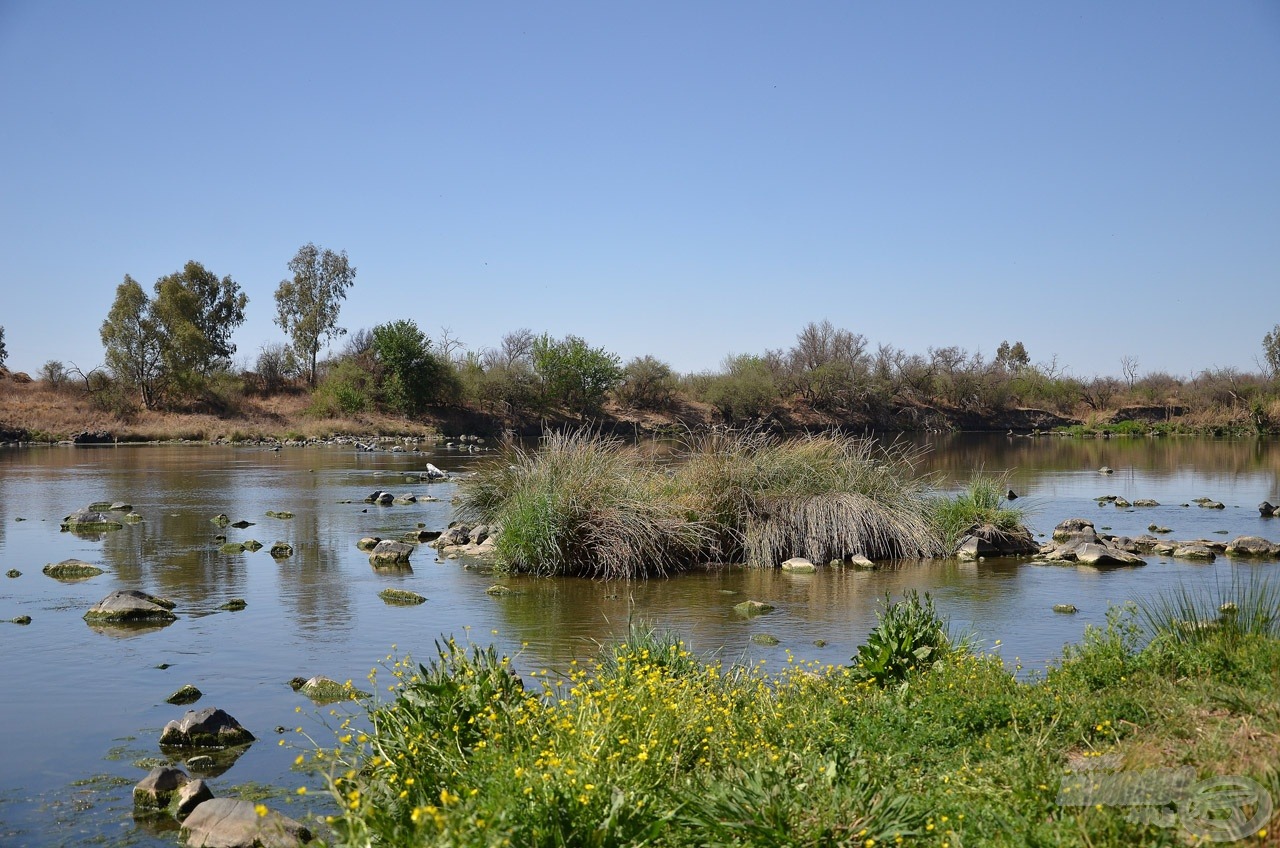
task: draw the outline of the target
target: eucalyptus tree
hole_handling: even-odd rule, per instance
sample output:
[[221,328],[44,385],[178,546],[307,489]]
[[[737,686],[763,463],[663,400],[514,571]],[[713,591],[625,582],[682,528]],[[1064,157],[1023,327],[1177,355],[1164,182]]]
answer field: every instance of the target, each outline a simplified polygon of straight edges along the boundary
[[308,382],[314,387],[316,380],[316,362],[321,345],[328,340],[344,334],[345,330],[337,326],[337,318],[348,288],[354,283],[356,268],[350,265],[346,252],[337,253],[308,243],[300,248],[288,265],[294,277],[281,281],[275,293],[277,316],[275,321],[289,337],[300,360],[307,364]]
[[210,373],[229,365],[236,348],[230,341],[231,334],[246,320],[244,313],[248,298],[229,275],[220,279],[197,261],[188,261],[182,270],[157,279],[151,310],[162,334],[162,357],[166,379],[183,395],[193,392]]
[[163,371],[161,349],[162,334],[152,312],[152,304],[144,289],[128,274],[117,288],[114,302],[100,329],[100,336],[106,352],[106,364],[116,379],[125,385],[138,391],[143,408],[151,409],[156,403],[160,379]]

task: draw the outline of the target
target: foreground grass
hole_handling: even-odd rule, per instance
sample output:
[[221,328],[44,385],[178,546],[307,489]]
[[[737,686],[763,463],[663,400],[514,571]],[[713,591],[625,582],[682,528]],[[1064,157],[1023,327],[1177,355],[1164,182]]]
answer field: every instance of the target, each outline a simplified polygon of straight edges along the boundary
[[[1203,628],[1144,631],[1133,608],[1114,610],[1106,629],[1094,629],[1041,678],[1022,683],[995,657],[934,639],[934,652],[888,676],[863,666],[817,667],[792,661],[781,674],[694,657],[676,640],[639,632],[592,664],[525,688],[495,652],[446,642],[429,665],[395,662],[392,700],[370,708],[371,733],[343,732],[338,748],[317,753],[320,764],[332,763],[332,789],[343,811],[331,821],[334,845],[784,845],[1077,846],[1184,845],[1220,837],[1223,827],[1244,825],[1256,806],[1232,822],[1223,811],[1187,796],[1157,797],[1144,807],[1059,802],[1059,792],[1087,769],[1110,768],[1155,777],[1183,767],[1193,780],[1237,775],[1256,781],[1280,801],[1275,749],[1280,729],[1280,640],[1222,618]],[[1277,844],[1266,822],[1248,822],[1248,844]],[[920,619],[926,608],[918,602],[898,623]],[[919,622],[936,635],[938,622]]]

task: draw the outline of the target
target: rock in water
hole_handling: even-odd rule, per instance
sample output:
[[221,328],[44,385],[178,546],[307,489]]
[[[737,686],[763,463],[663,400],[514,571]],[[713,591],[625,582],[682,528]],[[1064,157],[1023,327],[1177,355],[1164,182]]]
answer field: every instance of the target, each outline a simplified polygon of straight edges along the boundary
[[124,622],[151,622],[174,621],[177,617],[171,611],[174,606],[173,602],[134,590],[114,591],[84,614],[84,619],[90,623],[103,622],[119,623]]
[[58,580],[70,581],[87,579],[104,573],[103,569],[86,562],[72,558],[56,563],[47,564],[42,570],[44,574]]
[[202,747],[221,748],[247,744],[255,741],[255,737],[230,715],[220,709],[211,707],[200,710],[189,710],[182,719],[169,722],[162,731],[159,744],[182,747]]
[[135,808],[153,811],[164,811],[180,790],[187,785],[190,779],[188,775],[180,769],[168,766],[157,766],[133,788],[133,801]]
[[776,608],[773,605],[755,600],[749,600],[740,603],[734,606],[735,613],[742,617],[752,617],[770,612]]
[[390,540],[383,540],[377,544],[369,554],[371,565],[391,565],[409,562],[411,555],[415,548],[412,544]]
[[793,573],[812,573],[816,572],[816,567],[814,563],[806,558],[800,557],[793,557],[783,562],[780,567],[782,571]]
[[311,841],[313,835],[303,824],[269,809],[266,814],[260,817],[253,802],[226,798],[215,798],[198,804],[182,824],[181,836],[188,848],[293,848]]

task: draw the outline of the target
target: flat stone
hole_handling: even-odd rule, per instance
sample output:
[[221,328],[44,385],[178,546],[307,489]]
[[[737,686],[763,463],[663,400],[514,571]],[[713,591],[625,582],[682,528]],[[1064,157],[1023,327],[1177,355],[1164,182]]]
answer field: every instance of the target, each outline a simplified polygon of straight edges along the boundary
[[1120,549],[1091,543],[1086,543],[1075,548],[1076,561],[1083,564],[1099,567],[1134,565],[1145,565],[1145,561],[1141,556],[1124,551]]
[[1212,549],[1207,546],[1199,544],[1184,544],[1176,546],[1172,551],[1171,555],[1176,558],[1210,562],[1216,559],[1216,555]]
[[806,558],[800,557],[793,557],[781,563],[781,570],[785,572],[796,573],[812,573],[816,572],[816,567],[814,563]]
[[768,613],[776,609],[773,605],[755,600],[749,600],[739,603],[733,607],[735,613],[742,617],[752,617]]
[[47,564],[42,570],[44,574],[55,579],[66,581],[84,580],[104,573],[103,569],[81,560],[71,558],[60,562]]
[[259,815],[252,801],[224,798],[215,798],[198,804],[182,824],[181,837],[188,848],[295,848],[312,840],[312,834],[302,823],[269,809],[264,817]]
[[64,518],[61,524],[62,530],[97,531],[118,530],[123,528],[123,524],[114,517],[107,513],[89,510],[80,510]]
[[411,554],[415,551],[415,546],[409,543],[390,540],[382,540],[371,550],[369,557],[372,565],[391,565],[410,562]]
[[418,605],[424,603],[428,598],[411,591],[387,588],[379,592],[379,596],[387,605]]
[[1244,557],[1255,557],[1264,558],[1273,557],[1280,553],[1280,546],[1261,537],[1255,536],[1242,536],[1235,539],[1227,545],[1225,551],[1228,555]]

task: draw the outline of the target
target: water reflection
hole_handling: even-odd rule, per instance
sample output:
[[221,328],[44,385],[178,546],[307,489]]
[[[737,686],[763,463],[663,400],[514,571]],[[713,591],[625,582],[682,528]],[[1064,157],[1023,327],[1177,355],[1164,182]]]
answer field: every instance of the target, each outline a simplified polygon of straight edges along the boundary
[[[1231,562],[1197,565],[1151,557],[1146,568],[1098,571],[1009,560],[905,562],[877,571],[827,569],[805,576],[719,565],[673,579],[613,583],[497,577],[461,560],[438,561],[432,548],[420,545],[407,568],[374,568],[355,544],[363,535],[397,539],[418,528],[445,528],[456,484],[405,482],[429,462],[448,471],[465,471],[477,457],[462,453],[398,454],[310,448],[276,452],[220,447],[151,446],[86,449],[0,450],[0,560],[24,573],[0,584],[0,620],[30,613],[32,626],[5,628],[0,674],[0,712],[14,736],[6,753],[25,768],[0,771],[0,833],[42,834],[46,823],[38,804],[6,799],[60,797],[74,778],[107,771],[127,789],[146,773],[128,761],[103,760],[120,738],[150,738],[176,714],[163,698],[188,681],[256,731],[304,724],[323,741],[325,715],[283,683],[298,674],[361,682],[371,666],[392,650],[427,659],[441,634],[496,644],[523,669],[561,669],[641,623],[676,632],[695,650],[782,667],[789,656],[845,665],[872,626],[885,596],[927,590],[958,632],[972,632],[986,647],[1040,669],[1090,624],[1103,624],[1108,606],[1192,583],[1229,585],[1239,574],[1276,573],[1277,563]],[[1084,516],[1123,535],[1140,536],[1152,522],[1174,528],[1166,538],[1280,537],[1280,519],[1262,519],[1253,505],[1263,499],[1279,502],[1280,445],[1270,441],[1010,439],[962,435],[929,436],[921,467],[954,484],[976,472],[1009,474],[1035,528],[1044,534],[1065,517]],[[162,629],[90,625],[98,636],[86,636],[81,615],[113,589],[138,589],[175,600],[179,619]],[[144,521],[98,537],[58,532],[60,517],[97,500],[131,502]],[[212,779],[295,786],[290,748],[260,744],[241,754],[233,770]],[[40,564],[74,557],[105,566],[109,572],[87,583],[61,583],[39,575]],[[438,498],[409,505],[370,506],[362,498],[377,488]],[[1142,510],[1098,506],[1092,498],[1109,493],[1157,499],[1163,506]],[[114,834],[120,818],[105,808],[76,823],[80,833]],[[417,607],[388,607],[376,594],[391,585],[429,598]],[[776,611],[746,621],[733,615],[733,605],[748,599],[768,601]],[[236,543],[254,539],[267,546],[255,553],[222,553],[219,534]],[[1222,512],[1180,506],[1203,494],[1227,504]],[[274,561],[266,551],[277,540],[294,546],[293,557]],[[173,837],[134,831],[138,844],[170,846]],[[217,608],[234,596],[247,600],[245,611],[223,615]],[[255,523],[243,529],[209,522],[217,514]],[[751,636],[767,633],[780,639],[774,648],[752,644]],[[517,593],[490,597],[485,590],[499,581]],[[1054,615],[1056,602],[1078,606],[1076,616]],[[282,521],[266,514],[283,509],[296,516]],[[84,721],[85,703],[94,704],[94,721]],[[54,835],[32,845],[60,844]]]

